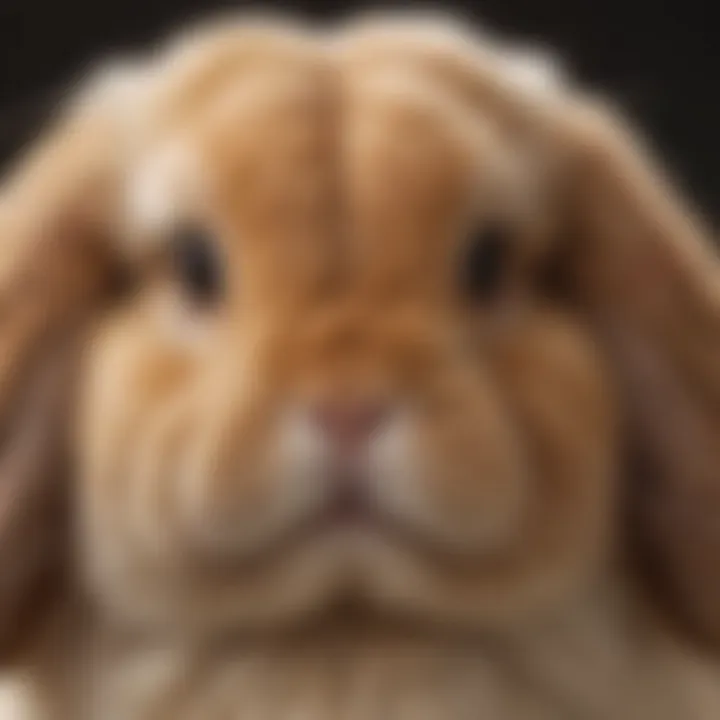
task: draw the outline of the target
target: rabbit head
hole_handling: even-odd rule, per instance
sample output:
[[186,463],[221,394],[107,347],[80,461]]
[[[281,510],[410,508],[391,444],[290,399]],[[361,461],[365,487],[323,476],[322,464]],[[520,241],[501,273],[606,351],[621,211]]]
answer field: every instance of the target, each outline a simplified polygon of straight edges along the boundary
[[7,182],[0,218],[3,239],[0,401],[5,424],[0,556],[22,566],[0,593],[2,623],[14,629],[44,577],[61,575],[114,617],[158,628],[249,628],[295,621],[347,600],[371,611],[479,628],[511,623],[563,601],[631,548],[657,597],[706,637],[720,631],[720,587],[711,572],[720,483],[712,406],[720,379],[712,358],[717,335],[716,260],[702,233],[614,112],[562,82],[549,64],[497,41],[429,23],[381,20],[324,33],[277,23],[225,23],[188,34],[157,55],[102,78]]

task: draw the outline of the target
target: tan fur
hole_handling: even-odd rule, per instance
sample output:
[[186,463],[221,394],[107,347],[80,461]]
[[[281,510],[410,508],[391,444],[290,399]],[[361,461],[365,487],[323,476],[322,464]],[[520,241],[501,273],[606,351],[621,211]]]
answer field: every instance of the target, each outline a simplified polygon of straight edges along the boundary
[[[475,38],[447,25],[383,19],[325,32],[272,23],[221,23],[204,29],[84,94],[46,144],[9,179],[0,202],[0,230],[6,242],[0,266],[0,417],[8,429],[2,449],[4,497],[0,515],[0,561],[27,560],[0,585],[0,650],[25,685],[39,718],[107,720],[350,718],[621,718],[711,718],[720,713],[720,677],[704,648],[719,637],[716,511],[720,482],[712,402],[717,393],[717,260],[703,234],[613,114],[495,38]],[[392,410],[386,429],[372,442],[367,479],[381,512],[379,525],[324,527],[319,519],[334,481],[308,432],[307,410],[320,402],[380,402]],[[189,222],[207,230],[222,262],[225,289],[217,305],[203,310],[184,294],[168,258],[176,229]],[[498,298],[469,304],[459,293],[457,277],[473,236],[497,224],[507,230],[511,253]],[[40,403],[24,399],[51,367]],[[134,282],[123,295],[115,281],[121,270]]]

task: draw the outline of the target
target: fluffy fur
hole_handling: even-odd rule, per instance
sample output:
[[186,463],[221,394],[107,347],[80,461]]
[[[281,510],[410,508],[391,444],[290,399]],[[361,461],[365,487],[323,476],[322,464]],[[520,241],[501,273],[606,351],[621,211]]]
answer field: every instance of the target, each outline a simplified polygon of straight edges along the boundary
[[[0,509],[0,647],[41,719],[311,718],[710,718],[720,711],[710,647],[720,636],[717,512],[720,484],[714,399],[720,387],[715,360],[720,331],[718,262],[704,233],[612,110],[564,84],[551,64],[490,37],[472,37],[446,23],[384,18],[321,32],[278,22],[223,22],[187,34],[157,55],[94,83],[7,181],[0,202],[0,312],[3,505]],[[326,522],[340,478],[316,410],[357,405],[381,409],[382,422],[367,444],[361,482],[374,508],[360,523]],[[169,259],[177,233],[189,224],[204,229],[222,266],[222,295],[211,308],[192,303]],[[499,226],[508,245],[500,289],[491,300],[467,302],[457,281],[473,238]]]

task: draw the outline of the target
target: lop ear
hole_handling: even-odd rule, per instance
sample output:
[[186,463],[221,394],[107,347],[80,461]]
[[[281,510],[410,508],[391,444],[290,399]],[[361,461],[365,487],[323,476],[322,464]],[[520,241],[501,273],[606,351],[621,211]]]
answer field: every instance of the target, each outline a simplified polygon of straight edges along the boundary
[[571,119],[564,129],[571,165],[564,196],[568,198],[569,234],[575,291],[591,315],[614,363],[627,400],[630,465],[629,529],[641,568],[652,582],[652,589],[699,638],[720,644],[720,264],[707,231],[666,180],[652,158],[614,112],[599,106],[587,106],[568,114]]
[[70,114],[25,156],[0,188],[0,663],[6,662],[30,634],[62,581],[68,529],[64,479],[70,470],[67,439],[73,375],[87,326],[115,285],[117,264],[111,252],[109,214],[113,167],[109,154],[112,147],[108,125],[96,114],[83,111]]

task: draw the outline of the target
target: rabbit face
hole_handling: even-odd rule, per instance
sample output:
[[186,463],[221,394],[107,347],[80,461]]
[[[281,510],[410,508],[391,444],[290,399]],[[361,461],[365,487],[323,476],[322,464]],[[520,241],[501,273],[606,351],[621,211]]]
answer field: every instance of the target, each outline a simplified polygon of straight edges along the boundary
[[571,305],[549,295],[540,279],[554,244],[551,169],[531,132],[506,118],[491,101],[478,103],[449,88],[422,65],[372,63],[362,43],[347,50],[279,42],[233,60],[203,52],[163,80],[134,139],[118,194],[123,246],[136,274],[134,290],[116,310],[102,318],[85,352],[81,386],[77,488],[81,566],[91,587],[109,604],[132,617],[215,625],[287,622],[347,599],[372,611],[475,624],[498,621],[555,600],[596,570],[608,546],[616,458],[612,378],[596,349],[593,332]]

